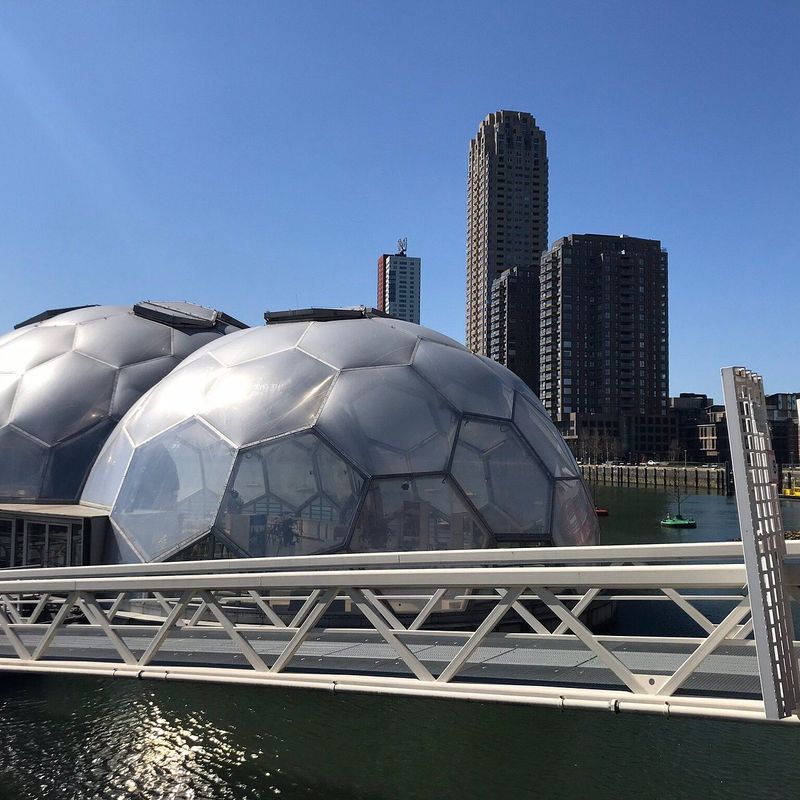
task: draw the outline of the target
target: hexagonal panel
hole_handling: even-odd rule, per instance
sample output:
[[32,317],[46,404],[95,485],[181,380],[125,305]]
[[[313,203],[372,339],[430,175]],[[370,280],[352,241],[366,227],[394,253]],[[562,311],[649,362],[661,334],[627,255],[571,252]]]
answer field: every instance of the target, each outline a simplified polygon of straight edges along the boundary
[[113,505],[133,453],[133,447],[120,425],[116,427],[98,456],[87,480],[81,496],[81,501],[103,506],[110,509]]
[[0,430],[0,483],[0,499],[9,502],[17,502],[35,499],[38,497],[48,454],[47,449],[30,438],[10,427],[5,427]]
[[235,545],[253,556],[304,554],[329,551],[341,547],[346,540],[364,484],[363,477],[311,432],[290,436],[274,442],[245,450],[239,453],[231,482],[223,500],[217,525]]
[[118,372],[110,409],[111,416],[117,419],[121,418],[141,396],[173,370],[178,363],[175,357],[168,356],[130,365],[121,368]]
[[300,348],[339,369],[345,369],[409,364],[418,339],[412,334],[397,329],[377,318],[335,321],[312,324],[300,342]]
[[554,477],[580,477],[580,471],[574,457],[560,434],[544,410],[540,411],[524,394],[516,393],[514,413],[514,422],[528,443],[532,447]]
[[522,441],[511,424],[465,417],[460,428],[452,465],[452,473],[459,485],[487,522],[489,529],[496,534],[528,534],[543,535],[549,532],[552,491],[552,480]]
[[21,377],[10,421],[17,427],[52,445],[90,427],[109,415],[111,396],[114,384],[115,371],[110,367],[73,352],[68,352],[29,370]]
[[171,355],[172,349],[172,330],[168,327],[138,317],[131,313],[125,313],[108,318],[86,322],[76,327],[74,350],[93,357],[103,362],[119,368],[131,364]]
[[112,511],[112,518],[152,561],[183,542],[199,536],[210,529],[218,510],[236,452],[215,433],[198,421],[192,420],[169,431],[135,450],[125,479]]
[[513,389],[501,379],[475,355],[464,349],[448,347],[433,342],[421,341],[413,360],[413,367],[452,403],[460,411],[497,417],[510,418],[512,413]]
[[211,382],[222,369],[218,362],[208,356],[196,360],[190,369],[176,369],[164,378],[158,385],[157,390],[146,394],[131,408],[122,423],[135,443],[140,444],[148,439],[189,418],[195,413]]
[[214,349],[214,357],[227,366],[234,366],[253,359],[258,358],[284,351],[295,346],[307,329],[310,323],[306,322],[298,323],[284,323],[249,329],[246,336],[234,336],[230,339],[226,338],[219,346]]
[[443,471],[449,459],[458,416],[452,407],[409,367],[376,367],[371,369],[342,372],[338,378],[317,422],[317,428],[330,438],[339,449],[371,475]]
[[75,328],[71,326],[63,326],[26,328],[22,330],[23,335],[13,337],[7,342],[0,341],[0,372],[20,374],[52,359],[70,350],[73,342]]
[[492,540],[484,526],[449,480],[442,475],[410,479],[396,478],[378,479],[371,482],[348,549],[353,552],[483,548],[492,546]]
[[229,368],[220,368],[212,375],[202,398],[195,398],[196,407],[203,418],[240,446],[311,426],[315,421],[335,375],[333,370],[319,361],[297,350],[292,349]]
[[555,487],[552,539],[555,546],[585,546],[599,544],[599,526],[594,504],[582,480],[556,480]]

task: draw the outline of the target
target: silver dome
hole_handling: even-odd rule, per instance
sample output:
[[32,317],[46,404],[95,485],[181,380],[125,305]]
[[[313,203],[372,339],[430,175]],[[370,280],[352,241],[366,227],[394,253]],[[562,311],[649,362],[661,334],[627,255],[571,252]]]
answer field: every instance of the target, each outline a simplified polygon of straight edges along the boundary
[[242,324],[216,311],[187,303],[144,303],[133,306],[94,306],[48,311],[17,325],[14,331],[0,338],[0,500],[8,502],[77,501],[91,465],[114,426],[135,401],[176,366],[187,355],[230,330],[240,329]]
[[506,542],[580,544],[596,541],[597,520],[574,459],[533,392],[504,367],[468,352],[462,345],[424,327],[382,317],[335,321],[280,323],[235,333],[199,349],[130,409],[109,439],[88,480],[81,502],[110,509],[114,540],[106,559],[123,561],[231,555],[256,556],[323,552],[484,547]]

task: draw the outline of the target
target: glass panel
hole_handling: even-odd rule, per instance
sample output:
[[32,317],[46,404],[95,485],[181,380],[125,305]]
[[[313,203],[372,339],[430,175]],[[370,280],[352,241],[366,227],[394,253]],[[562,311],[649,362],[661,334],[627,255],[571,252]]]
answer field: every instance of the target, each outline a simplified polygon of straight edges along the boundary
[[14,542],[13,546],[14,550],[14,554],[13,567],[24,566],[24,544],[25,540],[24,535],[24,523],[18,519],[14,536]]
[[197,402],[197,411],[215,427],[237,444],[241,446],[307,427],[313,424],[324,401],[335,372],[319,361],[296,350],[291,350],[224,369],[220,367],[210,382],[204,397]]
[[219,363],[209,356],[205,355],[197,358],[191,365],[180,365],[168,375],[133,407],[124,422],[126,429],[134,442],[139,444],[177,424],[186,420],[197,412],[209,384],[222,369]]
[[479,357],[462,348],[446,347],[435,343],[422,341],[414,357],[413,366],[458,409],[465,412],[510,418],[512,413],[513,387],[500,379],[497,373],[485,365]]
[[164,357],[125,367],[119,370],[111,404],[111,414],[118,418],[125,414],[134,403],[153,386],[174,369],[178,362],[174,357]]
[[[173,334],[173,356],[179,361],[194,354],[199,348],[214,347],[217,342],[221,342],[223,338],[227,339],[227,336],[223,337],[222,332],[218,327],[216,330],[204,330],[174,329]],[[243,333],[246,331],[235,331],[235,333]],[[227,329],[236,330],[231,328]]]
[[138,317],[131,313],[122,313],[76,326],[74,350],[91,356],[117,368],[172,354],[172,330],[164,325]]
[[453,408],[409,367],[376,368],[343,372],[338,378],[320,416],[317,427],[336,444],[339,450],[360,465],[370,475],[444,471],[448,462],[456,429],[457,415]]
[[102,563],[107,564],[139,563],[145,560],[142,555],[136,552],[116,525],[110,520],[104,540]]
[[40,500],[54,500],[72,503],[78,501],[86,477],[108,436],[115,426],[113,420],[107,419],[91,429],[51,448],[49,461],[44,480]]
[[64,524],[48,524],[47,529],[47,545],[46,566],[51,567],[62,567],[67,565],[67,559],[69,536],[69,527]]
[[25,539],[26,543],[25,558],[25,566],[44,566],[45,545],[46,531],[46,525],[42,523],[30,522],[26,522],[25,527]]
[[488,367],[505,383],[522,392],[531,393],[533,390],[520,378],[514,373],[503,365],[491,358],[484,356],[477,357]]
[[70,565],[75,566],[80,566],[84,564],[83,553],[83,526],[79,524],[73,524],[72,527],[70,545]]
[[168,559],[170,561],[185,561],[208,560],[230,558],[238,558],[243,557],[241,553],[232,549],[213,534],[209,534],[191,545],[185,549],[180,551]]
[[483,516],[494,534],[548,534],[552,481],[522,442],[511,424],[465,417],[460,430],[451,471],[458,483]]
[[409,364],[417,341],[417,336],[395,328],[385,320],[377,318],[335,321],[312,324],[299,345],[303,350],[317,356],[338,369]]
[[363,477],[311,432],[296,435],[240,453],[231,483],[223,501],[218,525],[234,543],[252,556],[267,556],[318,553],[340,547],[347,538],[364,484]]
[[24,330],[21,335],[0,339],[0,371],[4,372],[21,374],[34,367],[67,352],[72,346],[75,328],[71,325],[54,327],[37,327]]
[[0,519],[0,568],[6,568],[11,566],[12,562],[12,520]]
[[133,451],[133,447],[120,424],[112,434],[98,457],[88,478],[80,500],[110,508],[113,504],[121,484]]
[[595,545],[599,543],[599,526],[594,504],[581,479],[556,481],[554,516],[552,537],[554,546],[570,546]]
[[216,516],[235,453],[229,445],[199,422],[192,421],[173,429],[135,451],[112,513],[112,518],[151,560],[184,541],[199,536],[210,529]]
[[517,392],[514,414],[514,421],[525,438],[554,477],[578,477],[580,474],[578,466],[563,438],[545,412],[541,412],[525,397]]
[[491,537],[448,479],[440,476],[412,479],[381,479],[372,481],[348,549],[353,552],[483,548],[491,546]]
[[213,352],[215,357],[223,364],[227,366],[234,366],[247,361],[277,353],[294,347],[309,326],[308,322],[300,323],[284,323],[249,329],[240,335],[234,334],[221,340],[219,345],[215,346]]
[[382,323],[388,325],[397,330],[403,331],[422,339],[464,350],[464,346],[455,340],[430,328],[402,320],[390,319],[380,319]]
[[101,419],[108,417],[116,373],[113,368],[71,351],[28,371],[21,377],[10,421],[17,427],[48,443],[54,444],[91,426]]
[[7,373],[0,373],[0,425],[5,425],[9,419],[13,402],[14,400],[19,379],[18,375]]
[[0,430],[0,482],[0,498],[13,502],[38,498],[48,452],[46,448],[12,429],[7,427]]

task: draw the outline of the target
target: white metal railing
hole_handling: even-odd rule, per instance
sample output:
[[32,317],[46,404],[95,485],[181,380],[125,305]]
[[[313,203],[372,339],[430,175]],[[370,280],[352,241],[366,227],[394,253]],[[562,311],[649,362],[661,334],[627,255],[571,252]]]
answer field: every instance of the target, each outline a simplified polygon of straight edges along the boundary
[[[604,673],[603,685],[558,687],[561,706],[582,700],[611,708],[705,714],[723,713],[764,719],[763,702],[740,697],[710,699],[688,695],[684,686],[723,645],[755,660],[746,571],[739,542],[699,544],[453,552],[433,555],[429,552],[245,560],[6,571],[0,577],[0,646],[7,645],[0,669],[109,672],[144,677],[321,685],[423,694],[453,694],[548,703],[554,700],[552,681],[534,676],[511,685],[501,679],[473,681],[465,675],[481,647],[501,645],[507,649],[581,647]],[[697,625],[698,635],[614,636],[593,630],[591,611],[601,602],[670,602]],[[364,665],[342,677],[342,664],[321,660],[311,672],[299,661],[321,635],[333,640],[352,632],[357,623],[359,633],[380,644],[399,667],[390,675],[378,675]],[[666,669],[639,669],[624,652],[629,643],[656,655],[682,647],[679,660]],[[458,644],[444,660],[430,661],[420,643],[447,637]],[[203,666],[187,664],[175,644],[183,642],[202,655]],[[217,649],[242,663],[218,662],[203,647],[213,632]],[[471,623],[469,630],[450,630],[457,613],[441,613],[455,606]],[[154,624],[146,625],[131,609],[149,607]],[[721,619],[714,619],[704,604],[726,605]],[[513,619],[517,631],[508,634],[499,628]]]

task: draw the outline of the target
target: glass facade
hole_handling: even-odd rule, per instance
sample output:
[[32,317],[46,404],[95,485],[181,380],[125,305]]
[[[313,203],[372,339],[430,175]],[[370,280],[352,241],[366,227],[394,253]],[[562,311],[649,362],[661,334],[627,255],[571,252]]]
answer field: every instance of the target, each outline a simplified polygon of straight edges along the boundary
[[108,440],[87,483],[83,499],[109,509],[114,539],[107,546],[106,560],[155,560],[237,556],[272,556],[349,551],[480,548],[499,544],[586,543],[597,541],[597,520],[573,458],[533,394],[510,372],[466,351],[462,346],[426,328],[386,318],[361,318],[348,320],[274,323],[217,340],[188,358],[130,409]]

